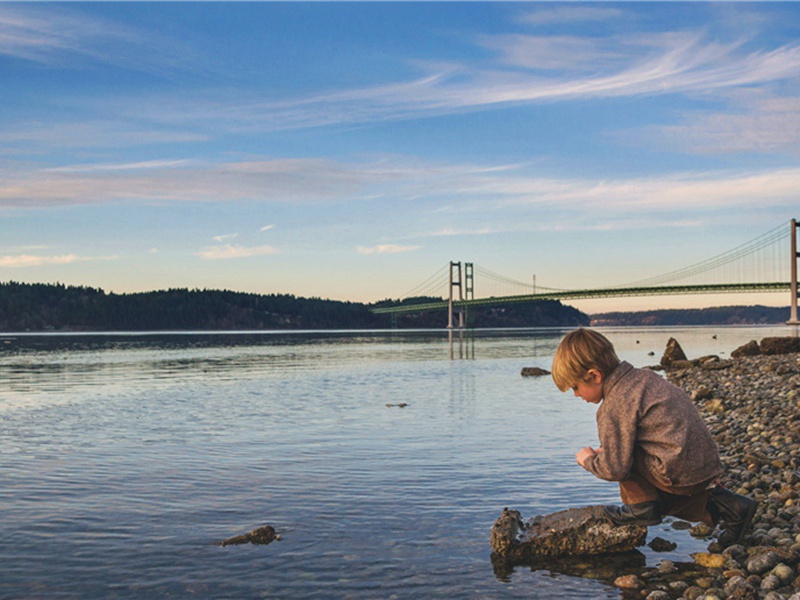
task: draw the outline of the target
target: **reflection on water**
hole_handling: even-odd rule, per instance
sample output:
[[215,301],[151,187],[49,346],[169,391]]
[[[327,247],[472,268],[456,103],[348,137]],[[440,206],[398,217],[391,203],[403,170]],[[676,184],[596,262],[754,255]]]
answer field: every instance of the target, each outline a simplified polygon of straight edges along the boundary
[[[304,597],[497,597],[620,598],[602,574],[591,575],[574,565],[519,567],[497,577],[490,560],[489,531],[504,506],[515,507],[527,518],[577,505],[618,501],[616,487],[593,477],[573,463],[576,449],[597,443],[593,408],[557,391],[549,378],[521,378],[521,367],[536,366],[548,369],[562,330],[515,330],[490,332],[338,332],[167,335],[10,335],[0,338],[0,474],[2,597]],[[749,340],[782,333],[779,329],[681,329],[607,330],[621,357],[639,366],[657,362],[669,336],[676,336],[690,356],[727,352]],[[657,555],[645,547],[642,552],[649,566],[664,557],[679,562],[706,545],[666,526],[652,533],[679,542],[676,551]],[[284,538],[268,546],[217,547],[214,543],[268,523]]]

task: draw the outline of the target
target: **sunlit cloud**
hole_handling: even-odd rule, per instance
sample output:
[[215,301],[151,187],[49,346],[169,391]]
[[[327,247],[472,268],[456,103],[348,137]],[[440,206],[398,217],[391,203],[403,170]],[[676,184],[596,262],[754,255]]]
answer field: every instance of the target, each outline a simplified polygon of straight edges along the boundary
[[209,260],[234,259],[276,254],[280,253],[280,250],[268,245],[253,247],[248,247],[232,245],[212,246],[196,254],[202,258]]
[[422,247],[413,245],[407,246],[392,244],[381,244],[370,247],[358,246],[356,251],[360,254],[393,254],[409,252],[418,250]]
[[264,232],[272,229],[276,226],[274,225],[268,225],[261,227],[259,231]]
[[77,255],[73,254],[45,256],[22,254],[20,255],[12,255],[0,256],[0,267],[13,268],[35,267],[49,265],[61,265],[73,263],[83,259]]

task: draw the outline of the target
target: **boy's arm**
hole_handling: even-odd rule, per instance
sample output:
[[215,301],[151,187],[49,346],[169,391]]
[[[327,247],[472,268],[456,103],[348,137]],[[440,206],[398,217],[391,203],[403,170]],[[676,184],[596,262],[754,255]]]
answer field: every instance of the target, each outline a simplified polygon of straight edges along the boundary
[[602,446],[596,450],[590,447],[583,447],[576,455],[576,459],[579,465],[585,468],[587,468],[585,464],[586,460],[595,456],[598,452],[602,451]]
[[628,477],[633,463],[633,455],[636,436],[636,411],[634,407],[627,407],[618,405],[613,408],[622,410],[609,410],[612,406],[607,406],[603,418],[598,421],[598,432],[603,452],[587,456],[582,466],[599,478],[609,481],[620,481]]

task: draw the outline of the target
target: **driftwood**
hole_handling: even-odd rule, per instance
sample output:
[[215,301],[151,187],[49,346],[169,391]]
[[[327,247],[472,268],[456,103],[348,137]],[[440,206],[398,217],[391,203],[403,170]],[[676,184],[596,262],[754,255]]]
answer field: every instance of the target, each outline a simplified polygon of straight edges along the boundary
[[253,544],[266,545],[276,540],[280,541],[281,537],[272,526],[266,525],[251,532],[233,537],[222,541],[218,545],[223,546],[245,544]]
[[637,525],[615,526],[605,514],[601,505],[581,508],[574,508],[534,518],[524,523],[519,511],[504,509],[492,528],[491,537],[491,546],[496,557],[513,562],[527,562],[533,559],[545,557],[563,557],[621,553],[633,551],[646,543],[647,527]]

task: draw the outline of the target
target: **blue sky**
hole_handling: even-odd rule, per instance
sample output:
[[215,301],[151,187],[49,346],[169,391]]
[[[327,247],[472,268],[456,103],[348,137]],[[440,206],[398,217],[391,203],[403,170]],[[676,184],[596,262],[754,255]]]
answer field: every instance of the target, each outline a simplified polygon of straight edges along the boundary
[[[56,282],[127,292],[179,287],[226,289],[364,301],[401,297],[452,260],[467,261],[511,278],[555,288],[603,287],[658,275],[722,253],[800,215],[800,3],[501,3],[461,2],[435,3],[63,3],[0,3],[0,281]],[[745,303],[788,304],[788,297],[764,296],[661,298],[576,304],[583,311]]]

